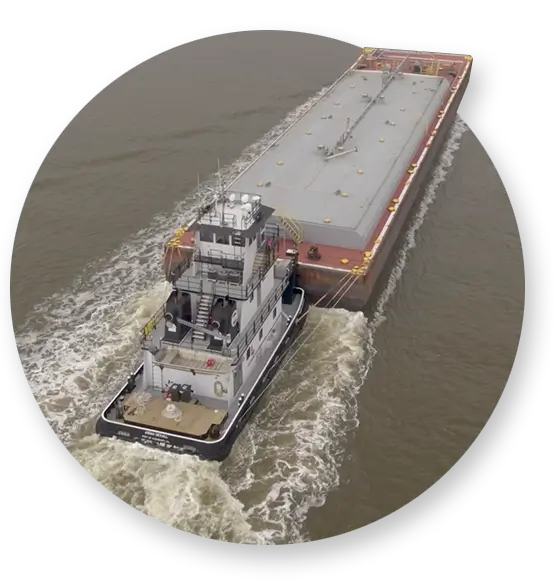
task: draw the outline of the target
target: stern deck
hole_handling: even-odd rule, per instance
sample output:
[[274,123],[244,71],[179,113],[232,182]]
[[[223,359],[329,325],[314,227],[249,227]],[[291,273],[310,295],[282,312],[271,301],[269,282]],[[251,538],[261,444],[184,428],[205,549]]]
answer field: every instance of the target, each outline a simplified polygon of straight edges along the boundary
[[195,348],[184,345],[190,334],[184,338],[181,345],[163,343],[161,349],[155,356],[155,360],[158,365],[169,366],[175,366],[181,368],[193,369],[197,372],[214,374],[227,373],[231,371],[231,359],[220,355],[213,350],[210,350],[210,355],[214,365],[208,370],[206,365],[208,348],[208,339],[204,344],[204,348]]
[[[175,432],[200,438],[205,437],[213,424],[220,424],[226,415],[226,410],[216,410],[210,409],[200,404],[181,402],[171,402],[162,395],[144,391],[139,394],[130,394],[125,403],[128,408],[124,415],[125,421],[132,424]],[[177,411],[174,417],[167,417],[163,414],[169,405],[175,406]]]

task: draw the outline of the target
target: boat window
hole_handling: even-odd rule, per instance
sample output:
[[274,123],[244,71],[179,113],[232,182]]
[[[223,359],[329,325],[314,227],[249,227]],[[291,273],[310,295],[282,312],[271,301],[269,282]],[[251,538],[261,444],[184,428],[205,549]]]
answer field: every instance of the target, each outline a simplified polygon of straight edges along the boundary
[[275,307],[273,311],[273,318],[276,318],[277,314],[277,308]]
[[216,243],[219,244],[227,245],[229,242],[227,238],[225,237],[219,237],[218,239],[217,237]]
[[262,328],[259,332],[259,340],[262,340],[263,336],[263,332]]
[[209,232],[201,230],[200,233],[200,241],[205,242],[214,242],[214,236],[212,232]]
[[251,348],[249,347],[247,351],[246,358],[249,359],[251,355]]

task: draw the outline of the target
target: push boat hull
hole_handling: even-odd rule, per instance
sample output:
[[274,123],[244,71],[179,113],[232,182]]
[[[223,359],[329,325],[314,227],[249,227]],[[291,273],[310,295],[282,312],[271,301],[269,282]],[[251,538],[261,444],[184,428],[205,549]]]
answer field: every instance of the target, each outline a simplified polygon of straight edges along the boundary
[[144,362],[139,366],[126,383],[113,398],[97,420],[96,431],[100,436],[118,439],[133,443],[138,443],[153,448],[179,454],[189,454],[205,460],[222,461],[229,455],[235,442],[260,402],[262,396],[269,387],[280,368],[282,361],[293,343],[302,331],[306,321],[309,304],[302,289],[296,288],[296,292],[300,294],[301,298],[298,310],[292,319],[282,339],[224,433],[218,440],[204,440],[189,437],[165,430],[151,429],[110,419],[108,417],[114,410],[120,397],[130,393],[130,385],[137,385],[144,371]]

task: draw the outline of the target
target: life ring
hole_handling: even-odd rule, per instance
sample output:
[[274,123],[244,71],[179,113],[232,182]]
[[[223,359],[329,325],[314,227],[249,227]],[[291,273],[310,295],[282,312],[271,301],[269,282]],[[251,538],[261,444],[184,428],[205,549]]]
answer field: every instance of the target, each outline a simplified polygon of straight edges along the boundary
[[217,379],[214,383],[214,394],[218,397],[223,397],[226,393],[227,395],[227,388],[225,388],[222,382],[218,380]]
[[237,310],[234,310],[231,317],[231,323],[232,327],[235,327],[237,325],[238,321],[238,314]]
[[212,368],[214,366],[215,360],[213,359],[208,359],[206,362],[206,367],[208,368]]

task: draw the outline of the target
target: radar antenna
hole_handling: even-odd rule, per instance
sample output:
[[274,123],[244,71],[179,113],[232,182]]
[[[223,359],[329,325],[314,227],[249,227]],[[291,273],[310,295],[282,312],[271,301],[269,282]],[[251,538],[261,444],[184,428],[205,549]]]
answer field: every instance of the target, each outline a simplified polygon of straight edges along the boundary
[[217,197],[219,196],[222,205],[221,218],[221,224],[225,226],[225,204],[226,200],[224,194],[222,183],[220,165],[219,158],[217,159],[218,173],[218,192]]

